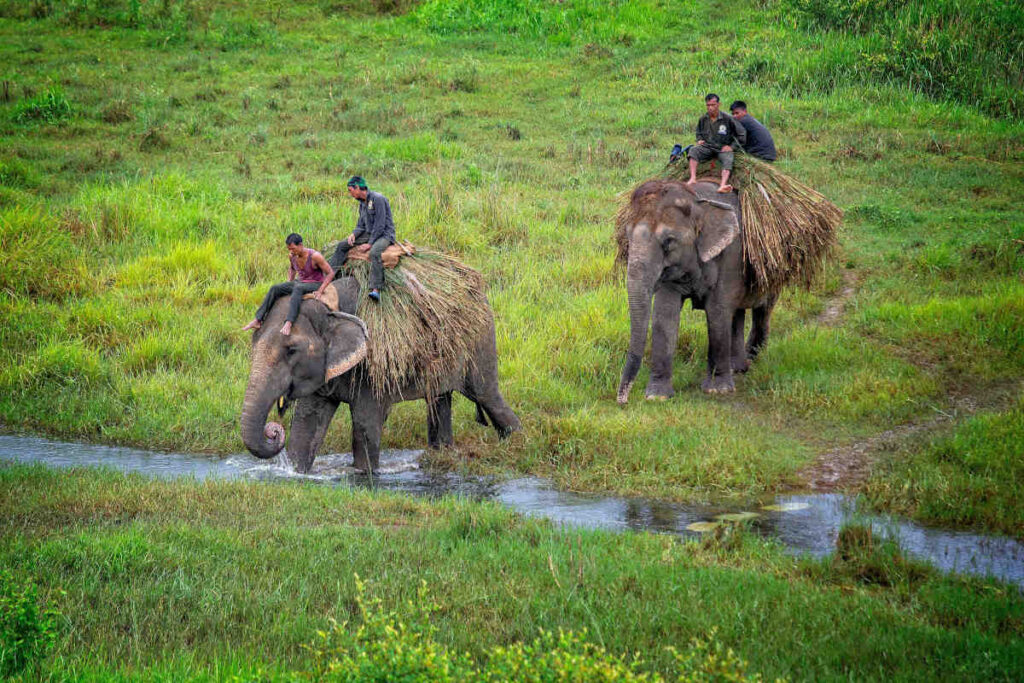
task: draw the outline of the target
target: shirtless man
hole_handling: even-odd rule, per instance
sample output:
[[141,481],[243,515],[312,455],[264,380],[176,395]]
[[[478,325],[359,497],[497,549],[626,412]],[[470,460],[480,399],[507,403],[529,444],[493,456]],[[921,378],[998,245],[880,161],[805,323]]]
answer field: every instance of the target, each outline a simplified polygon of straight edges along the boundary
[[319,252],[304,247],[302,237],[295,232],[286,237],[286,244],[290,257],[289,280],[271,287],[256,314],[254,319],[241,329],[247,330],[260,328],[264,319],[278,298],[290,295],[289,309],[286,321],[281,330],[282,335],[290,335],[293,324],[297,317],[303,296],[308,293],[314,293],[314,299],[318,300],[335,275],[335,271]]

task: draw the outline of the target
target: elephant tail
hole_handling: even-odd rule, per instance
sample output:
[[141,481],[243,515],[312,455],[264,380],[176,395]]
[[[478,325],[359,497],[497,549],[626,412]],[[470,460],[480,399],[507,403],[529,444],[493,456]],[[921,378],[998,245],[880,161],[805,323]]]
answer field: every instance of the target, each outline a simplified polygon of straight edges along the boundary
[[489,424],[485,413],[482,407],[479,403],[476,403],[476,415],[475,419],[477,423],[485,427],[489,426]]

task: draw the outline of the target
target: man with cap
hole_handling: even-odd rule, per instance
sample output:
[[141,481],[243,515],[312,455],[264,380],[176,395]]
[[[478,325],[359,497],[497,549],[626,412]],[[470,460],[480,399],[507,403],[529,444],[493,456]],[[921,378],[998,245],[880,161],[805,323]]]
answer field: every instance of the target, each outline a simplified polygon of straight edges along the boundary
[[380,293],[384,280],[382,255],[385,249],[395,242],[395,228],[388,200],[380,193],[368,190],[366,181],[361,176],[352,176],[347,185],[348,193],[359,202],[359,216],[354,232],[339,244],[331,260],[332,265],[336,270],[344,263],[351,248],[357,245],[370,244],[370,258],[371,268],[369,284],[370,288],[369,297],[375,301],[380,301]]
[[720,99],[717,94],[709,93],[705,99],[707,113],[699,119],[696,131],[696,144],[690,146],[688,151],[690,175],[687,184],[692,185],[696,184],[696,171],[699,163],[717,158],[722,166],[721,181],[717,192],[724,193],[730,192],[734,189],[728,182],[732,170],[734,157],[733,143],[743,146],[746,142],[746,133],[744,127],[730,116],[720,111]]
[[775,162],[777,154],[772,136],[766,127],[753,117],[748,114],[746,102],[737,99],[730,106],[730,111],[733,118],[740,122],[746,131],[747,141],[744,148],[747,153],[768,162]]

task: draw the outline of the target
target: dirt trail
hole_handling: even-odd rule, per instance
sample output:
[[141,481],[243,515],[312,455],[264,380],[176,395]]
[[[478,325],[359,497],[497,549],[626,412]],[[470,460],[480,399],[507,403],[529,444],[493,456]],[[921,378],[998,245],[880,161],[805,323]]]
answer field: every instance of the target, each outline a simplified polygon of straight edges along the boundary
[[1008,382],[994,385],[976,394],[950,395],[948,411],[937,411],[938,415],[931,419],[899,425],[863,440],[829,450],[823,453],[796,475],[804,485],[800,487],[816,492],[830,492],[840,489],[853,489],[864,483],[880,453],[894,448],[911,436],[938,428],[946,424],[961,420],[983,410],[996,410],[1008,408],[1024,388],[1024,382]]
[[850,270],[844,270],[842,274],[842,287],[838,294],[830,300],[826,308],[817,318],[817,323],[827,326],[831,326],[835,324],[843,313],[847,303],[857,291],[857,278],[855,273]]

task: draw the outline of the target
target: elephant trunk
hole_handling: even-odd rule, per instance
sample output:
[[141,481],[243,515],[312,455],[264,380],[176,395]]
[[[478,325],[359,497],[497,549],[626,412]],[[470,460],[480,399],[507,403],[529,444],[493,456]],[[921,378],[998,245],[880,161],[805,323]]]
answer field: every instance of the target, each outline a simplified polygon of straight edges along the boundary
[[619,404],[627,404],[630,391],[639,371],[646,345],[650,320],[651,302],[655,282],[658,271],[649,262],[648,258],[631,244],[630,249],[630,257],[627,269],[627,292],[630,317],[630,337],[629,348],[621,379],[617,397]]
[[264,459],[273,458],[285,447],[284,429],[275,424],[267,425],[267,416],[279,397],[288,389],[287,374],[281,371],[277,371],[266,363],[257,361],[254,356],[253,366],[246,392],[241,417],[241,434],[246,448],[255,456]]

